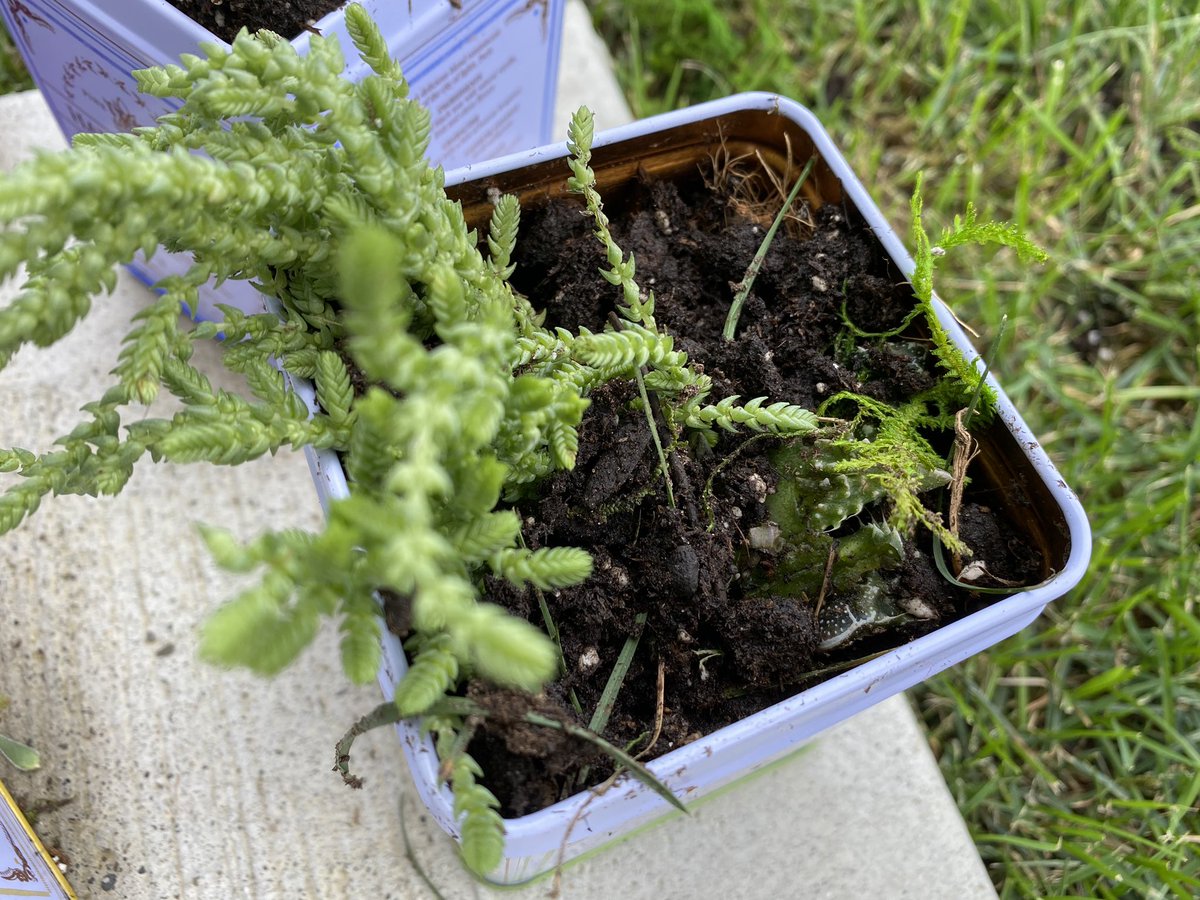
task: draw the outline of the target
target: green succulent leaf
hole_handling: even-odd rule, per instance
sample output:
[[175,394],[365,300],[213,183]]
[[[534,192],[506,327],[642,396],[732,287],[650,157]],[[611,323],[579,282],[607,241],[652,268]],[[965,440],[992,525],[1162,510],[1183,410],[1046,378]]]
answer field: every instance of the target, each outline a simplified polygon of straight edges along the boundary
[[218,609],[205,623],[201,631],[200,654],[206,661],[225,666],[242,666],[262,675],[274,675],[286,668],[314,639],[319,619],[316,610],[286,606],[284,597],[290,585],[281,590],[273,585],[265,585],[247,591]]
[[498,684],[534,692],[556,674],[558,663],[558,649],[545,633],[493,604],[479,604],[462,622],[461,630],[473,664],[484,677]]
[[340,626],[341,634],[340,648],[343,668],[350,680],[357,684],[367,684],[374,680],[379,670],[382,659],[381,635],[377,617],[372,610],[366,612],[355,610],[345,613]]
[[447,634],[439,634],[422,640],[406,674],[396,686],[394,702],[401,716],[408,717],[419,715],[424,712],[445,695],[456,683],[459,673],[459,661],[453,650],[453,641]]
[[22,771],[33,771],[41,767],[40,755],[35,749],[0,733],[0,755],[16,768]]

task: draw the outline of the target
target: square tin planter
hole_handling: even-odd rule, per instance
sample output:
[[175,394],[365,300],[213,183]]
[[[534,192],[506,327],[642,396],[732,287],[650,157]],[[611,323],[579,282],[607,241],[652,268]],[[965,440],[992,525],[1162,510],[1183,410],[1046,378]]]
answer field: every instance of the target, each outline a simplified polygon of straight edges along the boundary
[[[953,665],[1027,626],[1048,603],[1074,587],[1087,569],[1091,540],[1085,513],[1003,391],[992,381],[999,397],[998,418],[983,436],[974,478],[1000,495],[1007,515],[1043,553],[1045,578],[1039,586],[1003,599],[650,762],[647,766],[687,804],[786,756],[818,732]],[[646,173],[662,179],[691,170],[722,142],[734,154],[756,149],[769,161],[784,163],[789,145],[794,159],[816,154],[819,161],[804,189],[809,204],[837,203],[862,220],[878,238],[883,253],[907,276],[914,262],[816,118],[802,106],[773,94],[740,95],[638,122],[597,136],[592,162],[602,194]],[[506,820],[506,855],[490,879],[507,885],[527,881],[673,812],[664,800],[635,780],[626,779],[601,796],[585,791],[533,814]],[[468,221],[484,221],[490,211],[489,190],[517,194],[526,209],[566,194],[567,150],[562,143],[457,170],[446,175],[449,193],[462,201]],[[439,763],[432,743],[413,721],[396,726],[422,798],[443,830],[459,836],[450,790],[438,780]],[[347,495],[346,477],[334,453],[309,451],[310,465],[322,503]],[[408,667],[399,640],[385,633],[385,660],[378,679],[387,698]],[[938,317],[953,339],[978,366],[977,355],[952,315],[938,300]],[[1018,503],[1005,485],[1019,482],[1025,502]]]
[[[430,110],[433,123],[429,159],[448,168],[537,146],[551,139],[565,0],[477,0],[461,5],[446,0],[360,0],[383,32],[392,56],[401,62],[413,96]],[[0,14],[66,137],[83,132],[122,132],[147,124],[178,106],[174,102],[139,94],[131,71],[154,65],[174,64],[184,52],[195,54],[201,43],[222,43],[218,37],[163,0],[0,0]],[[252,314],[264,311],[262,296],[245,282],[227,282],[218,289],[202,290],[196,317],[213,321],[223,317],[214,304],[230,304]],[[347,58],[349,78],[357,80],[367,74],[367,66],[355,55],[340,8],[321,19],[314,27],[323,35],[336,35]],[[149,262],[139,255],[129,268],[149,284],[187,269],[191,260],[159,252]],[[307,31],[291,40],[303,52],[311,35]]]

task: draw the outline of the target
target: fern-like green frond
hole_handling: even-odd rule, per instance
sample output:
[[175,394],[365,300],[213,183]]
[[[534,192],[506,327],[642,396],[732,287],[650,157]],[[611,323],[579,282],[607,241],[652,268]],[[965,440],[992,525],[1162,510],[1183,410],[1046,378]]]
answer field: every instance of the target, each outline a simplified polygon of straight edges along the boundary
[[971,244],[996,244],[1013,249],[1023,263],[1043,262],[1049,257],[1013,224],[990,221],[979,223],[974,206],[969,204],[964,218],[956,215],[953,225],[943,230],[938,248],[933,247],[923,224],[922,182],[919,175],[910,203],[912,219],[911,231],[915,266],[911,281],[919,306],[923,310],[933,345],[933,351],[942,367],[962,388],[962,406],[966,406],[975,395],[980,395],[976,410],[986,422],[995,408],[996,392],[983,382],[983,375],[973,363],[969,362],[950,338],[937,316],[933,302],[933,276],[937,261],[950,248]]
[[49,474],[44,474],[39,477],[28,479],[7,489],[0,497],[0,535],[13,530],[27,517],[33,514],[39,508],[42,497],[53,489]]
[[349,372],[345,364],[337,353],[327,350],[318,353],[314,372],[317,400],[323,412],[337,425],[347,425],[352,423],[352,407],[354,399],[354,391]]
[[352,4],[345,9],[344,19],[347,30],[361,58],[381,77],[403,84],[403,76],[399,65],[392,59],[380,29],[361,5]]
[[580,360],[604,373],[623,373],[648,364],[656,366],[681,366],[686,357],[674,350],[674,342],[670,336],[652,331],[639,325],[631,324],[622,330],[593,333],[583,328],[573,344],[574,353]]
[[318,619],[318,610],[288,606],[286,600],[293,586],[285,579],[277,575],[266,579],[263,583],[246,591],[217,610],[205,623],[201,631],[200,654],[205,660],[223,666],[241,666],[263,675],[274,675],[286,668],[312,641],[316,634]]
[[551,453],[557,466],[565,470],[570,470],[575,467],[579,446],[578,430],[570,422],[556,421],[550,424],[548,434]]
[[447,634],[436,634],[429,637],[422,637],[408,671],[396,686],[394,702],[401,716],[408,717],[420,715],[456,685],[459,673],[459,661],[453,650],[453,642]]
[[654,298],[652,293],[643,299],[636,277],[636,264],[632,254],[626,256],[611,233],[600,195],[595,187],[595,174],[589,165],[594,137],[594,115],[587,107],[580,107],[573,116],[568,128],[568,149],[571,154],[568,164],[573,174],[568,181],[568,189],[583,196],[587,209],[595,224],[595,235],[602,245],[610,268],[599,273],[610,283],[621,288],[624,305],[617,308],[626,320],[643,326],[652,332],[657,330],[654,319]]
[[363,228],[355,232],[346,240],[341,252],[341,297],[345,306],[345,326],[355,336],[349,347],[354,360],[369,379],[401,389],[412,380],[411,361],[423,353],[421,345],[408,336],[412,292],[395,262],[402,249],[395,237],[380,229]]
[[204,406],[216,404],[216,397],[209,378],[201,371],[176,357],[169,357],[164,362],[161,374],[162,384],[175,396],[190,406]]
[[482,771],[472,757],[462,751],[454,762],[451,775],[455,815],[459,817],[463,862],[474,872],[482,876],[491,873],[501,862],[505,843],[503,821],[498,812],[499,802],[489,790],[475,781]]
[[475,606],[456,623],[456,636],[465,646],[472,663],[480,674],[497,684],[532,692],[538,691],[557,673],[558,651],[554,643],[540,630],[495,605],[483,603]]
[[354,608],[346,611],[340,624],[341,637],[340,648],[343,669],[352,682],[359,684],[370,683],[377,675],[382,660],[381,635],[376,610],[369,608],[363,609]]
[[755,398],[740,406],[736,403],[740,397],[736,395],[726,398],[714,405],[709,405],[694,409],[686,423],[694,428],[718,427],[728,432],[736,432],[741,425],[754,431],[768,432],[778,436],[796,436],[811,433],[818,428],[818,420],[814,413],[796,405],[778,402],[763,406],[766,397]]
[[487,240],[491,266],[501,279],[508,280],[515,268],[512,260],[520,225],[520,204],[514,195],[505,195],[498,198],[491,217]]
[[542,590],[561,588],[581,583],[591,575],[593,562],[591,556],[581,549],[569,547],[554,547],[531,550],[523,548],[514,548],[502,550],[493,555],[490,562],[493,572],[519,587],[529,583]]
[[464,561],[469,564],[473,564],[485,561],[494,554],[514,545],[520,533],[521,525],[519,517],[513,510],[502,510],[476,516],[459,526],[452,532],[450,540]]
[[1030,264],[1046,262],[1049,257],[1045,250],[1038,246],[1013,223],[990,221],[978,222],[976,209],[972,203],[968,203],[965,216],[955,216],[953,224],[942,231],[938,245],[943,251],[958,246],[973,244],[994,244],[1014,249],[1021,263]]
[[193,290],[185,288],[183,297],[176,291],[169,288],[157,301],[134,316],[137,326],[127,334],[117,367],[114,372],[136,401],[148,406],[156,398],[167,358],[176,346],[177,330],[181,299],[193,297]]
[[198,523],[196,527],[208,551],[217,565],[229,572],[242,573],[251,572],[260,562],[260,556],[254,549],[243,544],[229,531],[225,529]]

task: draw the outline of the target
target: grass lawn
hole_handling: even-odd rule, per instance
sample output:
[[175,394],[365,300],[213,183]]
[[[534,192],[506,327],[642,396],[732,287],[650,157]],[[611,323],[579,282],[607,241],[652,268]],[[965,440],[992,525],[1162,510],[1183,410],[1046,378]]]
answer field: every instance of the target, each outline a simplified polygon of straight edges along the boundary
[[1200,18],[1193,3],[865,0],[588,0],[613,53],[627,94],[639,116],[744,89],[776,90],[809,105],[827,125],[896,227],[908,225],[907,199],[918,172],[925,172],[927,225],[943,223],[973,200],[983,216],[1015,220],[1053,254],[1050,265],[1023,272],[1010,255],[946,257],[938,290],[990,345],[1005,312],[1010,324],[993,368],[1086,505],[1095,529],[1096,552],[1087,580],[1025,632],[912,692],[942,766],[1001,896],[1163,897],[1200,895],[1200,570],[1197,566],[1200,471],[1200,379]]
[[27,73],[11,38],[0,20],[0,94],[29,89],[33,86],[32,81]]

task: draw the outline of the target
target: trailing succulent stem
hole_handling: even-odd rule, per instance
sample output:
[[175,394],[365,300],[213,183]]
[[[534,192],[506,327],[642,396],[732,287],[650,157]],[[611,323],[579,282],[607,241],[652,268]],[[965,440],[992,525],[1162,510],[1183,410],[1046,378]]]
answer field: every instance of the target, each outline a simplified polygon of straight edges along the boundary
[[[816,429],[816,418],[805,409],[781,401],[762,406],[766,398],[759,397],[739,407],[737,396],[725,398],[717,404],[704,404],[712,389],[712,380],[689,366],[686,354],[675,350],[671,336],[659,330],[654,319],[654,297],[652,291],[644,296],[634,277],[636,268],[633,254],[626,255],[613,236],[590,164],[595,121],[586,106],[573,115],[568,134],[568,148],[571,152],[569,190],[582,196],[610,268],[600,272],[605,279],[621,288],[624,304],[616,307],[622,318],[617,327],[598,334],[583,332],[577,342],[579,358],[610,376],[633,373],[660,459],[669,496],[671,483],[669,471],[646,389],[651,388],[669,400],[672,395],[688,394],[683,404],[668,402],[667,421],[677,421],[702,434],[712,443],[716,442],[715,428],[736,433],[740,427],[768,431],[779,436],[798,436]],[[809,172],[807,168],[797,183],[797,190]]]
[[[460,819],[463,861],[475,872],[487,875],[501,862],[504,845],[503,821],[498,812],[499,802],[491,791],[476,781],[484,772],[466,749],[475,730],[490,714],[487,708],[466,697],[443,697],[425,710],[422,727],[435,735],[435,746],[440,762],[440,778],[450,783],[454,799],[454,812]],[[563,733],[576,740],[593,746],[610,757],[616,766],[647,786],[680,811],[688,812],[681,801],[647,769],[628,753],[600,737],[595,730],[543,715],[531,709],[522,715],[521,721],[526,724]],[[395,702],[384,702],[357,721],[335,746],[335,769],[349,787],[362,788],[363,780],[350,771],[351,749],[357,738],[374,729],[398,723],[405,715]]]

